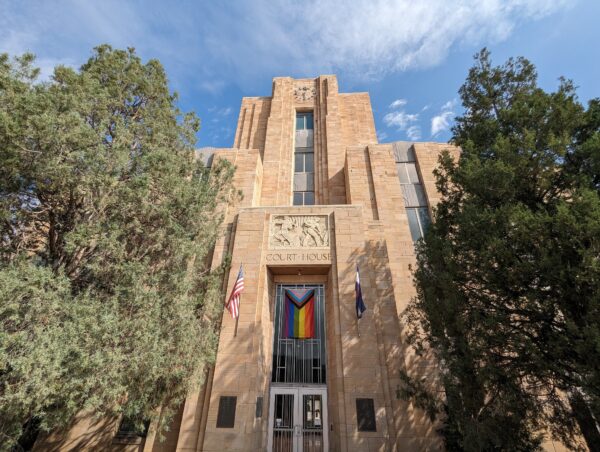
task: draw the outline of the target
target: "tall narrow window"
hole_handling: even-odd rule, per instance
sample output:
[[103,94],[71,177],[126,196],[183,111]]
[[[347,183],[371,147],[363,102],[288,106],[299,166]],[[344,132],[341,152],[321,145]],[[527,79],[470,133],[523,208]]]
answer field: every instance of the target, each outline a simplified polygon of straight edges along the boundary
[[314,158],[313,135],[313,112],[297,112],[296,117],[295,148],[294,157],[293,201],[293,205],[311,205],[315,204],[314,182]]
[[426,196],[420,179],[418,174],[413,146],[408,143],[402,142],[394,143],[394,150],[398,175],[401,186],[412,239],[415,242],[424,236],[426,230],[430,223],[430,220]]

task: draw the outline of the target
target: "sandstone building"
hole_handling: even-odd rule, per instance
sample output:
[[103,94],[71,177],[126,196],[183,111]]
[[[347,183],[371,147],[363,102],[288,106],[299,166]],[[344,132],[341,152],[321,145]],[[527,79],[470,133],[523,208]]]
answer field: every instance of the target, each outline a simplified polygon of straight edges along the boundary
[[[242,263],[245,281],[236,336],[235,321],[224,311],[216,364],[201,391],[187,398],[163,443],[150,432],[146,438],[127,435],[126,426],[115,424],[100,426],[85,417],[53,446],[63,450],[97,449],[141,451],[389,451],[442,450],[442,443],[425,414],[398,396],[400,368],[430,384],[435,384],[432,363],[417,359],[403,341],[399,316],[414,293],[410,266],[415,262],[414,245],[429,222],[431,208],[439,201],[432,174],[441,150],[459,151],[446,144],[399,142],[379,145],[368,93],[339,93],[336,76],[326,75],[311,79],[274,78],[271,97],[243,97],[233,148],[205,151],[212,159],[227,158],[236,165],[235,185],[244,192],[243,201],[227,209],[225,231],[216,247],[213,262],[217,266],[228,252],[232,257],[231,271],[224,286],[229,295]],[[283,334],[285,318],[284,299],[288,289],[314,289],[314,333],[311,339],[295,339]],[[366,311],[358,325],[355,309],[355,274],[358,265]]]

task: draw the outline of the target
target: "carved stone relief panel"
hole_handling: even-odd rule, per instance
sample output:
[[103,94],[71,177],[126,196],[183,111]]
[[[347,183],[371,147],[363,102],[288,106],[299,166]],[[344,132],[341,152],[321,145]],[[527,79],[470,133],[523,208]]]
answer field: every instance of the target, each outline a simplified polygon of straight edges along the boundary
[[304,102],[309,101],[315,98],[316,94],[316,88],[313,86],[303,85],[294,87],[294,97],[296,101],[300,102]]
[[269,249],[298,248],[329,248],[330,241],[329,236],[328,218],[327,215],[272,215],[270,223],[269,240]]

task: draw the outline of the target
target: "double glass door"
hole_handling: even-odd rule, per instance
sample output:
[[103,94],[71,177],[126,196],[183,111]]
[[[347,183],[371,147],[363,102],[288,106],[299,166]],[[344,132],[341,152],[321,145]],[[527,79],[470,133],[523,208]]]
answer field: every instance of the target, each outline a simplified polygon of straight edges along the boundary
[[325,387],[318,388],[312,387],[271,387],[269,418],[269,436],[268,451],[273,452],[324,452],[328,450],[327,396]]

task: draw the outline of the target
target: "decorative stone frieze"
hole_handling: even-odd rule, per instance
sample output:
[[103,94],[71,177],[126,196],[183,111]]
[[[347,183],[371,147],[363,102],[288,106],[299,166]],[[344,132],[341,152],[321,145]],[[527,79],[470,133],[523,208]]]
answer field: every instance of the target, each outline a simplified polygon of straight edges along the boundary
[[329,236],[328,218],[327,215],[271,215],[269,234],[269,249],[300,248],[329,248],[330,241]]
[[314,86],[309,86],[303,85],[305,86],[299,86],[295,87],[294,92],[294,97],[296,101],[301,102],[305,102],[314,99],[316,95],[316,90]]

